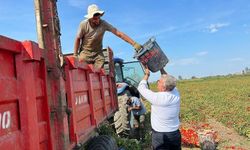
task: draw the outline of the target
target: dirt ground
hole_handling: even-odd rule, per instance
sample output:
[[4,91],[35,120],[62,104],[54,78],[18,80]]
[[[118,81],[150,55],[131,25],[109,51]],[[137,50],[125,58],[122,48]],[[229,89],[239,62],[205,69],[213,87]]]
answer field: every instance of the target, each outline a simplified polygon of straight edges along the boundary
[[[250,139],[248,139],[245,137],[241,136],[234,130],[226,127],[222,124],[213,119],[209,119],[207,123],[210,125],[211,129],[217,132],[218,134],[218,138],[219,140],[217,148],[219,150],[250,150]],[[181,149],[186,150],[190,150],[190,149],[194,150],[198,150],[200,148],[192,148],[184,147]]]

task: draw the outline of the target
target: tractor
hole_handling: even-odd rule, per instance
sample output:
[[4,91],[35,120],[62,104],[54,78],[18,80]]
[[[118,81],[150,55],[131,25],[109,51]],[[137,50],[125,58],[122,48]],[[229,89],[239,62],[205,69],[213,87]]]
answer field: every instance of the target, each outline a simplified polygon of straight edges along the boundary
[[143,68],[140,62],[138,61],[125,62],[121,59],[119,58],[115,58],[114,61],[116,85],[117,85],[118,105],[118,111],[115,112],[114,118],[114,122],[115,130],[118,135],[122,137],[132,137],[133,139],[132,129],[133,131],[133,114],[128,112],[127,107],[128,109],[127,103],[128,97],[131,96],[135,96],[139,98],[140,98],[140,95],[137,89],[137,87],[141,79],[143,78],[144,72]]

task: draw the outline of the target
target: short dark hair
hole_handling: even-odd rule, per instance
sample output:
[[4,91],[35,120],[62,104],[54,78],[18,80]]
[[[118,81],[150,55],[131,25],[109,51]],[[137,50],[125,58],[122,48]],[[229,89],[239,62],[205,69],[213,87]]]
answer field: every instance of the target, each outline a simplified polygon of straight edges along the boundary
[[132,103],[132,101],[131,96],[129,96],[126,102],[127,105],[131,105]]
[[96,13],[92,16],[95,17],[97,17],[101,15],[100,13]]

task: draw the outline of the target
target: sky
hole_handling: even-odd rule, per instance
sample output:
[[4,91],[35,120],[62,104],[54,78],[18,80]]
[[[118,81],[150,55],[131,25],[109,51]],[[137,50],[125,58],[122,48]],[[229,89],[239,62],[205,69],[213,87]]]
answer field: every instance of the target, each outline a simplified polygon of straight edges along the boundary
[[[79,24],[87,13],[87,7],[91,4],[97,4],[101,10],[106,11],[102,18],[129,36],[138,43],[143,44],[148,41],[153,36],[161,48],[168,58],[169,62],[165,68],[168,73],[174,75],[177,79],[180,75],[184,80],[193,77],[201,77],[239,73],[246,67],[250,68],[250,0],[126,0],[59,0],[57,3],[61,29],[61,37],[62,49],[64,54],[73,52],[74,41]],[[37,41],[36,25],[35,21],[34,4],[33,0],[0,0],[0,35],[21,41],[28,40]],[[126,61],[133,61],[134,51],[132,46],[111,33],[106,32],[104,37],[103,46],[112,48],[116,57],[122,58]],[[151,80],[155,80],[159,77],[159,73],[152,73]]]

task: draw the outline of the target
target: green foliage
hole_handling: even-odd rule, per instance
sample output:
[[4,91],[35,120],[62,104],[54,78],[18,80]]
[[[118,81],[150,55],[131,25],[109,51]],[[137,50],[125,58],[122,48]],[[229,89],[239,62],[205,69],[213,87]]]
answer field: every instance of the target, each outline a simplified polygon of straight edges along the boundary
[[124,149],[125,150],[141,150],[142,148],[139,141],[135,139],[120,138],[117,138],[116,141],[117,141],[118,147],[120,147]]
[[116,135],[115,131],[114,130],[111,125],[112,124],[110,124],[106,122],[105,123],[101,125],[98,129],[99,136],[100,135],[109,135],[113,137],[117,136]]
[[[118,137],[113,127],[110,123],[106,122],[103,123],[98,129],[99,136],[100,135],[109,135],[113,137],[116,141],[119,148],[123,148],[123,150],[141,150],[150,147],[151,143],[151,132],[148,131],[151,131],[150,118],[150,113],[147,113],[145,116],[145,138],[143,141],[139,141],[135,139],[130,139]],[[149,103],[145,104],[148,106],[149,106]],[[148,110],[150,110],[149,108]]]
[[[182,80],[178,82],[177,87],[180,91],[181,97],[181,121],[189,123],[196,122],[200,122],[204,121],[209,118],[213,118],[222,123],[226,126],[237,130],[239,134],[244,135],[250,138],[250,122],[249,124],[250,116],[250,75],[236,75],[234,76],[223,76],[211,77],[196,79],[186,80]],[[156,89],[156,83],[153,83],[149,86],[155,91]]]
[[125,149],[126,150],[141,150],[141,147],[140,142],[134,139],[121,138],[117,136],[113,128],[110,124],[105,123],[101,125],[98,129],[99,136],[100,135],[110,135],[115,138],[115,139],[117,143],[118,147],[121,147]]
[[[250,116],[250,78],[249,74],[244,76],[227,76],[211,77],[199,79],[186,80],[182,80],[178,82],[177,87],[180,91],[181,97],[181,112],[180,114],[182,122],[192,123],[197,122],[203,122],[210,118],[216,119],[217,121],[221,122],[226,126],[230,128],[234,128],[240,134],[250,138],[250,122],[249,124]],[[116,140],[118,147],[122,148],[126,150],[139,150],[149,148],[151,144],[151,140],[150,109],[150,105],[147,101],[143,101],[147,111],[145,123],[145,140],[140,142],[134,139],[129,139],[121,138],[116,135],[112,126],[108,124],[99,127],[99,134],[109,135],[113,136]],[[156,91],[156,83],[151,83],[150,88],[154,91]]]

